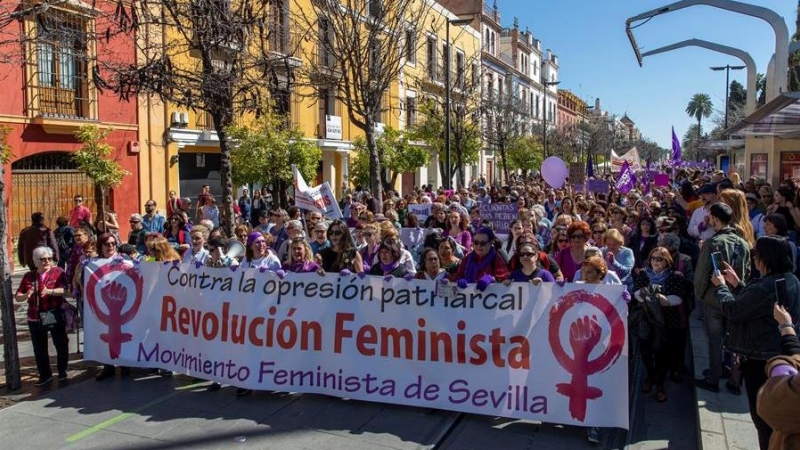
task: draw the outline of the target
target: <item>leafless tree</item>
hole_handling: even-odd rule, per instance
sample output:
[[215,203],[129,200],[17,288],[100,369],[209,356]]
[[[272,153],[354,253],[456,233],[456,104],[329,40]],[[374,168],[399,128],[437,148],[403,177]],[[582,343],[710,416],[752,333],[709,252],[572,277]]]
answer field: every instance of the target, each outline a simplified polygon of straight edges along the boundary
[[225,229],[230,235],[234,229],[233,191],[230,160],[231,144],[227,129],[239,117],[250,112],[259,116],[267,108],[275,108],[279,114],[287,114],[294,75],[299,60],[293,57],[301,43],[290,35],[288,0],[116,0],[115,23],[104,32],[108,35],[121,33],[136,41],[139,55],[135,64],[118,64],[98,58],[101,74],[96,81],[100,88],[113,90],[122,99],[129,99],[139,95],[152,95],[165,102],[208,114],[219,139],[221,157],[220,170],[223,203],[222,216]]
[[303,69],[304,79],[315,93],[327,92],[335,97],[347,110],[348,117],[353,124],[364,131],[370,156],[370,189],[378,200],[382,201],[381,182],[381,163],[376,141],[378,132],[375,124],[385,122],[381,117],[388,110],[391,100],[391,90],[399,81],[405,59],[419,50],[425,30],[425,24],[435,26],[431,3],[424,0],[312,0],[312,11],[303,10],[298,2],[296,18],[298,29],[305,30],[304,34],[314,40],[315,44],[309,52],[313,63]]
[[483,131],[484,144],[498,153],[502,164],[504,180],[508,185],[510,181],[507,157],[507,151],[514,141],[532,132],[530,105],[515,93],[509,82],[505,89],[497,91],[490,89],[483,93],[482,101]]

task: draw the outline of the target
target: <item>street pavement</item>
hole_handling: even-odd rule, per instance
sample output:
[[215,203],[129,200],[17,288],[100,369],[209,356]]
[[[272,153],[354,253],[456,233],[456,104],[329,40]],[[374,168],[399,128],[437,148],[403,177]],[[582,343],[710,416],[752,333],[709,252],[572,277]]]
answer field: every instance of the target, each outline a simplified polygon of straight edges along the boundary
[[[235,388],[226,386],[215,392],[207,392],[208,383],[180,375],[167,378],[134,369],[132,375],[96,382],[93,377],[98,367],[74,354],[70,362],[70,382],[62,384],[55,382],[45,388],[34,388],[35,370],[29,341],[19,343],[25,377],[22,390],[14,392],[0,390],[0,399],[10,406],[0,409],[0,439],[3,448],[47,449],[62,448],[91,449],[158,449],[181,448],[214,449],[246,448],[255,449],[445,449],[449,450],[518,449],[698,449],[698,407],[689,374],[693,373],[691,358],[686,379],[681,385],[668,381],[666,403],[658,403],[653,396],[632,389],[631,431],[611,429],[601,431],[601,444],[589,443],[583,428],[335,398],[329,396],[279,392],[256,392],[244,397],[237,397]],[[751,424],[745,424],[736,432],[755,435]],[[25,325],[24,311],[17,311],[18,325]],[[75,353],[76,347],[73,334],[69,349]],[[27,327],[20,326],[18,331],[24,335]]]

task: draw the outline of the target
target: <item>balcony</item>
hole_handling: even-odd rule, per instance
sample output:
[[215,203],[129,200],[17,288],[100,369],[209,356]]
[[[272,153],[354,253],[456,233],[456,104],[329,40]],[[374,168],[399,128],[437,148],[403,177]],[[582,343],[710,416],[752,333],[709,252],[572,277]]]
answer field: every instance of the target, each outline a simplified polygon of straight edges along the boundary
[[292,69],[302,67],[302,60],[296,56],[301,51],[302,36],[300,33],[291,31],[274,29],[270,34],[268,52],[270,61],[287,69]]
[[488,4],[485,1],[483,4],[483,14],[493,20],[498,26],[501,22],[500,14],[498,9],[497,11],[493,6]]

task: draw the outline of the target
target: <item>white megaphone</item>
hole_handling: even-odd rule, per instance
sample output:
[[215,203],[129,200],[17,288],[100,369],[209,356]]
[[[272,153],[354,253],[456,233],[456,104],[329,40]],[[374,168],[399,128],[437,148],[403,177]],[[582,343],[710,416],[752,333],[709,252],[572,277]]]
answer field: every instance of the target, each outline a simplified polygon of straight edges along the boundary
[[228,262],[235,260],[237,260],[245,255],[246,251],[244,244],[234,239],[230,239],[228,243],[225,255],[223,255],[222,260]]

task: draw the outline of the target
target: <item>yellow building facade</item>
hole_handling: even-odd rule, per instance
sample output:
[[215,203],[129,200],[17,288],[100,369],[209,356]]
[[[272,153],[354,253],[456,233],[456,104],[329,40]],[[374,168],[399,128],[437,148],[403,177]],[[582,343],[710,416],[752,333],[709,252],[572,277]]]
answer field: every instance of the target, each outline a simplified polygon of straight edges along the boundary
[[[215,196],[221,193],[219,178],[219,139],[208,114],[159,101],[155,96],[142,95],[139,102],[140,192],[142,200],[155,199],[161,211],[165,209],[169,191],[174,190],[183,198],[195,199],[204,183],[210,185]],[[269,93],[279,110],[287,115],[289,122],[301,130],[306,139],[315,141],[323,152],[316,180],[307,180],[309,184],[330,183],[337,195],[349,185],[348,176],[354,140],[365,133],[349,120],[347,106],[324,89],[317,89],[300,82],[289,90]],[[419,26],[425,31],[423,41],[408,45],[400,76],[387,92],[383,101],[386,109],[381,116],[379,128],[410,129],[420,118],[416,109],[424,96],[441,94],[444,87],[445,38],[447,21],[458,18],[433,0],[420,0],[418,7],[427,8],[426,23]],[[314,31],[296,29],[298,21],[290,18],[302,10],[306,18],[314,11],[310,0],[287,0],[276,4],[276,17],[290,17],[273,24],[276,39],[270,39],[270,52],[276,55],[285,72],[303,73],[303,68],[333,66],[334,61],[321,50]],[[480,79],[479,69],[480,33],[471,26],[451,26],[451,79],[454,84],[459,76],[476,76]],[[396,189],[406,191],[422,184],[443,185],[438,168],[438,159],[434,155],[429,165],[399,179]],[[181,39],[174,30],[164,29],[149,33],[149,39]],[[196,64],[188,51],[184,58],[187,65]]]

